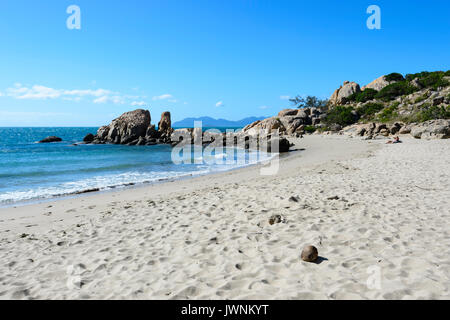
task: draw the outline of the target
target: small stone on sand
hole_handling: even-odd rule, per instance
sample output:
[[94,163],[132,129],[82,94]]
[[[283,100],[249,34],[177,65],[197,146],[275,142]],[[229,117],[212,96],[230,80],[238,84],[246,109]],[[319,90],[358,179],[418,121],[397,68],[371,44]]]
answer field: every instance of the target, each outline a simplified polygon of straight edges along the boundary
[[318,256],[318,251],[316,247],[308,245],[303,250],[301,254],[301,259],[304,261],[309,262],[313,262],[317,260]]

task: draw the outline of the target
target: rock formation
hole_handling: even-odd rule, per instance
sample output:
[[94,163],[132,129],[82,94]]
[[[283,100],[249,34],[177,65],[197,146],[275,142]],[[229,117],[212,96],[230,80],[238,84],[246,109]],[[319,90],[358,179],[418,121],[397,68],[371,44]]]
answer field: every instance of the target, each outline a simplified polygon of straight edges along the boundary
[[384,75],[374,80],[370,83],[365,86],[362,87],[363,92],[366,88],[370,88],[379,91],[391,83],[386,80]]
[[[167,111],[162,113],[161,118],[158,124],[158,130],[151,122],[150,111],[139,109],[125,113],[118,118],[113,120],[109,125],[100,127],[95,136],[88,135],[84,138],[86,143],[102,144],[107,143],[115,144],[140,145],[170,144],[176,147],[179,143],[188,144],[192,144],[200,142],[204,146],[216,142],[220,142],[225,146],[228,144],[237,145],[240,139],[244,142],[247,134],[243,132],[232,134],[231,139],[224,133],[219,133],[203,132],[199,129],[195,129],[189,128],[173,130],[171,126],[171,114]],[[279,146],[279,152],[288,152],[290,147],[289,141],[284,136],[270,140]],[[272,152],[271,148],[271,144],[269,144],[267,152]],[[279,128],[284,126],[278,119]],[[243,147],[249,148],[250,146],[244,143]]]
[[311,125],[315,125],[319,124],[325,115],[322,111],[316,108],[304,108],[302,109],[285,109],[279,112],[278,116],[269,118],[255,122],[243,128],[243,132],[250,135],[254,135],[262,130],[268,134],[276,131],[281,135],[299,136],[305,133],[305,127]]
[[171,116],[170,112],[167,111],[162,113],[161,118],[161,119],[158,124],[158,131],[160,135],[160,139],[167,143],[170,143],[170,138],[173,131],[172,127],[171,126]]
[[97,133],[91,141],[85,141],[98,144],[105,143],[135,145],[151,145],[159,143],[170,143],[170,136],[172,129],[171,127],[170,112],[163,112],[159,126],[159,130],[156,130],[155,126],[151,124],[151,116],[149,110],[138,109],[123,114],[118,118],[113,120],[109,125],[100,127],[97,132]]
[[420,139],[446,139],[450,138],[450,119],[437,119],[435,120],[431,120],[411,126],[410,130],[410,134],[415,138]]
[[92,134],[90,133],[88,134],[84,137],[83,142],[90,143],[95,139],[95,136]]
[[97,132],[97,134],[93,142],[120,144],[131,144],[138,141],[140,137],[145,136],[148,127],[149,127],[151,119],[150,113],[148,110],[139,109],[122,114],[119,118],[113,120],[110,125],[101,127]]
[[338,105],[343,104],[346,102],[346,98],[355,93],[361,92],[360,85],[354,82],[344,81],[343,85],[339,87],[341,88],[336,89],[330,98],[329,101],[331,105]]
[[62,140],[62,139],[58,137],[54,136],[50,136],[45,138],[38,142],[40,143],[44,143],[61,142]]
[[344,128],[340,133],[354,137],[364,137],[367,139],[375,139],[388,137],[389,135],[406,134],[411,134],[414,138],[421,139],[445,139],[450,138],[450,119],[437,119],[435,120],[431,120],[420,123],[415,123],[407,124],[400,122],[396,122],[392,124],[375,123],[363,124],[355,124]]

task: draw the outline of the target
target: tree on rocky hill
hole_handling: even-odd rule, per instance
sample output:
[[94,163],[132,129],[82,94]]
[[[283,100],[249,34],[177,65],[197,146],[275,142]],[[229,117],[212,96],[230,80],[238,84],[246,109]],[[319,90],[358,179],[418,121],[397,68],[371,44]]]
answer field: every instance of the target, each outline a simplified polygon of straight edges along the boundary
[[297,96],[288,100],[297,108],[315,108],[324,109],[326,108],[328,104],[328,100],[327,99],[323,100],[315,96],[308,96],[304,98],[300,96]]

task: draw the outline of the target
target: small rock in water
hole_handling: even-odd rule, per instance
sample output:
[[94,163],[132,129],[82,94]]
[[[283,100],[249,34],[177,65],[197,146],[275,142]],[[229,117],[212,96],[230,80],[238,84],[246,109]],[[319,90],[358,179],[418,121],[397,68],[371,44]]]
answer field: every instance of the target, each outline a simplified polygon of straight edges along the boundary
[[309,245],[303,249],[303,250],[301,254],[301,259],[304,261],[309,262],[313,262],[317,260],[318,256],[318,251],[316,247]]
[[61,142],[62,140],[61,138],[54,136],[48,136],[50,137],[46,137],[46,138],[41,140],[41,141],[38,142],[40,143],[46,143],[57,142]]
[[87,134],[84,138],[83,141],[87,143],[91,143],[95,138],[96,137],[92,134],[91,133]]
[[339,200],[339,197],[337,196],[332,196],[334,197],[329,197],[328,200]]
[[291,196],[288,200],[291,202],[298,202],[299,200],[297,197],[293,196]]

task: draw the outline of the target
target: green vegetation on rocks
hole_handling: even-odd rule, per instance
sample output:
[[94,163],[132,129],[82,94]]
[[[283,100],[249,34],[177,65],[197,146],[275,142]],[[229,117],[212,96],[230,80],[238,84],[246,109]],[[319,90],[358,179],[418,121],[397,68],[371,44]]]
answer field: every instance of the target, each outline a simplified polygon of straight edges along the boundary
[[376,98],[386,102],[394,99],[400,96],[407,95],[413,93],[418,90],[417,88],[412,85],[407,81],[399,81],[401,82],[396,82],[389,85],[385,87],[377,93]]
[[378,116],[378,120],[383,123],[389,122],[393,120],[398,117],[398,113],[396,112],[397,108],[398,110],[399,102],[396,102],[394,103],[388,107],[383,109]]
[[403,81],[404,79],[403,75],[402,75],[398,73],[392,73],[390,74],[389,74],[385,76],[385,80],[389,82],[399,81]]
[[347,101],[363,102],[363,103],[374,99],[376,96],[378,92],[377,90],[371,88],[367,88],[363,91],[354,93],[347,98]]
[[384,105],[380,103],[368,103],[360,107],[356,110],[358,114],[362,117],[366,118],[370,118],[373,115],[380,111],[384,108]]
[[314,126],[310,125],[306,126],[305,125],[304,131],[308,133],[313,133],[318,129]]
[[420,112],[416,114],[414,118],[411,120],[416,120],[413,122],[422,122],[435,119],[449,119],[450,117],[450,106],[434,106],[426,105]]
[[329,125],[334,124],[338,124],[341,126],[345,126],[350,125],[358,121],[357,113],[355,118],[355,115],[353,107],[341,106],[336,106],[336,107],[330,110],[327,114],[324,120],[324,123]]

